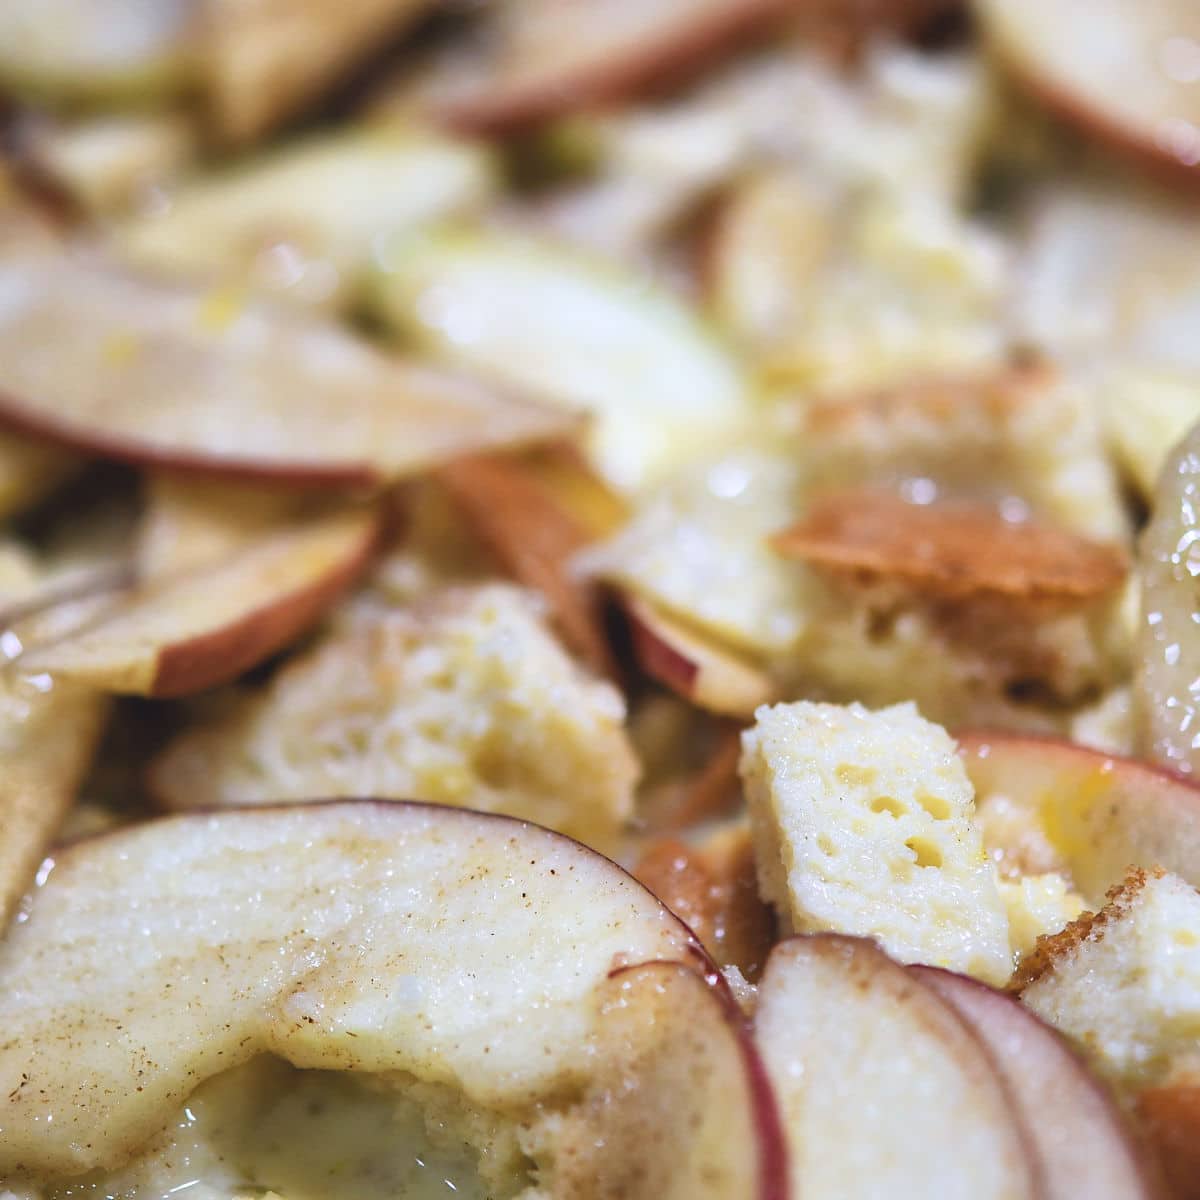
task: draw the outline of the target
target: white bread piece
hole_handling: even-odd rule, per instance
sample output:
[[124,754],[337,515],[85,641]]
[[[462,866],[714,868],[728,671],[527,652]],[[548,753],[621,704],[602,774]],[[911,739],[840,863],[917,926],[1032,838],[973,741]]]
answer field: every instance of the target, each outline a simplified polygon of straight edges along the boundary
[[1082,896],[1072,889],[1066,876],[1055,871],[1010,880],[1002,879],[998,882],[999,891],[1006,908],[1013,954],[1019,961],[1033,951],[1039,937],[1057,934],[1083,913],[1085,906]]
[[896,959],[945,967],[1002,985],[1013,970],[1007,916],[973,816],[973,790],[952,740],[943,729],[923,719],[911,703],[872,712],[857,704],[845,706],[799,702],[758,709],[755,726],[744,733],[741,766],[757,851],[760,890],[793,932],[829,930],[875,938]]
[[624,729],[625,704],[616,689],[579,668],[546,628],[534,596],[510,585],[492,584],[434,592],[413,608],[363,616],[288,663],[263,692],[238,705],[214,724],[183,733],[152,766],[151,790],[171,808],[234,806],[346,796],[418,799],[523,817],[599,846],[610,846],[631,812],[639,766]]
[[1162,871],[1151,873],[1137,870],[1109,894],[1109,903],[1096,914],[1087,914],[1041,947],[1024,969],[1021,999],[1034,1013],[1080,1043],[1097,1069],[1119,1082],[1136,1085],[1162,1077],[1176,1060],[1195,1054],[1200,1046],[1200,893],[1178,877]]

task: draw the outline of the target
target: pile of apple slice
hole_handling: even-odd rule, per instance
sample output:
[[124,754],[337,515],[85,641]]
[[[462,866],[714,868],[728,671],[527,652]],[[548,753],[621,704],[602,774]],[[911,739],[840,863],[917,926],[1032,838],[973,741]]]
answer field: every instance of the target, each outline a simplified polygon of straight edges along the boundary
[[411,803],[347,802],[168,818],[75,843],[46,864],[25,912],[0,950],[0,1176],[9,1188],[167,1194],[195,1179],[216,1189],[274,1188],[289,1136],[314,1136],[311,1118],[277,1144],[255,1134],[284,1102],[271,1070],[247,1076],[267,1055],[352,1091],[356,1113],[422,1110],[402,1145],[316,1123],[335,1171],[369,1178],[368,1159],[438,1161],[456,1144],[454,1186],[468,1195],[785,1200],[880,1195],[1140,1198],[1152,1195],[1147,1174],[1111,1102],[1059,1039],[1009,997],[955,975],[898,966],[870,943],[826,934],[786,940],[772,951],[750,1024],[684,924],[610,861],[554,833],[511,819]]

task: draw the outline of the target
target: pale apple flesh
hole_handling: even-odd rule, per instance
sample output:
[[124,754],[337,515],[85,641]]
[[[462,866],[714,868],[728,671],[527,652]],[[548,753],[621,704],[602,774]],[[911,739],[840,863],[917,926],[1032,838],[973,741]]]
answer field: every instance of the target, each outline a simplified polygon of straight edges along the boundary
[[407,1073],[418,1081],[450,1085],[471,1105],[522,1113],[587,1082],[594,990],[621,965],[659,959],[705,962],[691,933],[639,884],[606,859],[559,835],[518,821],[434,806],[348,802],[166,818],[65,848],[0,952],[0,1126],[0,1179],[50,1181],[129,1163],[204,1081],[267,1053],[304,1069]]
[[1062,859],[1077,888],[1093,905],[1102,903],[1105,892],[1123,878],[1130,866],[1165,868],[1200,887],[1200,786],[1149,764],[1051,738],[972,731],[957,738],[982,812],[996,796],[1027,813]]
[[1072,1200],[1085,1195],[1091,1200],[1148,1200],[1157,1194],[1150,1169],[1113,1097],[1060,1036],[1014,998],[973,979],[931,967],[917,966],[908,969],[958,1013],[988,1050],[1013,1099],[1041,1177],[1044,1200]]
[[227,682],[280,649],[314,624],[368,566],[380,533],[380,512],[370,507],[351,509],[273,530],[223,561],[149,582],[105,604],[73,632],[28,647],[13,669],[24,675],[44,673],[66,681],[116,693],[163,697],[186,695]]
[[551,1190],[557,1200],[788,1200],[784,1135],[771,1087],[742,1013],[732,999],[688,967],[673,963],[655,962],[619,970],[602,987],[594,1050],[601,1064],[578,1109],[569,1116],[557,1146],[558,1166]]
[[238,289],[208,288],[141,277],[69,248],[30,243],[23,230],[0,227],[0,291],[13,298],[0,317],[0,423],[29,436],[138,465],[165,466],[226,476],[342,486],[385,482],[435,466],[468,452],[570,435],[579,418],[458,375],[388,356],[334,324],[248,298]]
[[629,593],[623,600],[635,659],[644,673],[701,708],[725,716],[750,718],[757,707],[776,699],[774,683],[763,671],[669,616],[648,600]]
[[775,946],[760,985],[755,1037],[782,1109],[790,1157],[791,1196],[820,1200],[873,1196],[932,1196],[970,1200],[1039,1197],[1038,1183],[1014,1108],[984,1046],[951,1007],[868,940],[825,934],[786,940]]

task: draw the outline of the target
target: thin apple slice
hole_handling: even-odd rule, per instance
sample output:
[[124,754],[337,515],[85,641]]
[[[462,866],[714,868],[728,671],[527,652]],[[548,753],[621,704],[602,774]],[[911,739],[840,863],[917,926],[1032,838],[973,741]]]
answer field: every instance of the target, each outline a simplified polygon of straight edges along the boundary
[[119,693],[166,697],[190,694],[230,680],[284,646],[315,623],[367,566],[381,530],[378,510],[364,508],[345,511],[271,533],[225,561],[151,582],[108,604],[72,634],[30,646],[17,664],[23,674],[46,673],[58,679]]
[[6,928],[21,898],[32,885],[37,870],[75,799],[76,790],[90,763],[103,726],[107,708],[103,697],[91,690],[53,684],[43,676],[35,680],[10,683],[0,688],[0,748],[4,761],[3,779],[0,783],[0,823],[5,835],[0,840],[0,931]]
[[977,0],[974,6],[989,44],[1033,94],[1082,131],[1134,156],[1168,179],[1188,187],[1200,182],[1200,97],[1196,88],[1196,46],[1200,38],[1200,12],[1190,0],[1102,0],[1062,0],[1049,6],[1034,0]]
[[548,1188],[555,1200],[789,1200],[785,1140],[773,1092],[740,1010],[730,997],[689,968],[673,963],[653,962],[616,971],[603,986],[593,1051],[600,1065],[579,1108],[568,1117],[556,1146],[558,1160]]
[[190,26],[197,0],[159,0],[153,3],[131,3],[127,0],[6,0],[0,7],[0,79],[8,92],[60,103],[133,97],[150,102],[185,86],[190,75],[187,55]]
[[1032,830],[1047,841],[1089,903],[1100,903],[1106,891],[1120,880],[1131,865],[1149,868],[1159,864],[1200,887],[1200,786],[1144,762],[1105,753],[1057,739],[981,732],[959,735],[959,747],[975,790],[981,819],[987,825],[989,809],[1003,806],[1016,817],[1015,827]]
[[1156,485],[1151,518],[1139,543],[1138,564],[1142,588],[1138,641],[1139,659],[1134,675],[1134,705],[1136,744],[1143,755],[1183,774],[1200,773],[1200,697],[1196,684],[1200,673],[1200,639],[1196,635],[1196,577],[1200,569],[1200,509],[1196,503],[1200,485],[1200,423],[1192,428],[1169,456]]
[[635,658],[645,673],[699,707],[721,715],[749,718],[760,705],[769,703],[775,698],[775,685],[765,672],[704,634],[667,615],[650,601],[631,594],[623,599]]
[[1037,1177],[1012,1102],[984,1046],[949,1005],[870,942],[832,934],[784,940],[773,950],[760,986],[755,1038],[783,1112],[788,1141],[792,1196],[815,1200],[873,1196],[930,1196],[976,1200],[1040,1196]]
[[497,6],[475,44],[453,50],[424,83],[425,103],[434,118],[456,129],[477,132],[504,132],[568,112],[618,101],[662,84],[664,77],[683,73],[710,59],[728,54],[742,38],[761,32],[793,5],[789,0],[595,0],[583,7],[568,0],[531,0],[520,5]]
[[1017,1107],[1027,1145],[1033,1152],[1042,1181],[1044,1200],[1072,1200],[1085,1195],[1091,1200],[1149,1200],[1158,1193],[1148,1165],[1113,1097],[1070,1048],[1066,1041],[1014,998],[967,977],[928,967],[909,967],[910,971],[954,1009],[988,1050]]
[[543,594],[567,646],[598,673],[615,679],[617,669],[606,634],[601,598],[595,585],[572,575],[568,567],[572,555],[592,540],[590,532],[523,464],[496,456],[468,456],[446,466],[437,474],[440,482],[482,542],[514,580]]
[[195,176],[170,190],[162,206],[127,220],[114,231],[122,255],[145,268],[208,277],[216,274],[306,304],[327,308],[354,300],[378,241],[440,218],[465,214],[480,208],[496,188],[496,166],[484,147],[402,127],[340,128],[335,133],[309,137],[218,172]]
[[721,450],[753,418],[740,368],[713,332],[694,313],[667,292],[648,287],[645,278],[553,241],[501,231],[449,231],[396,241],[381,257],[374,305],[384,320],[449,362],[568,409],[590,413],[593,419],[586,441],[599,473],[619,491],[635,491],[662,477],[672,466],[703,452]]
[[214,128],[223,140],[240,144],[258,137],[314,101],[349,68],[432,6],[432,0],[347,0],[332,6],[325,0],[262,0],[248,5],[241,0],[199,0],[204,25],[200,33],[202,74]]
[[167,465],[221,474],[331,484],[369,483],[417,472],[470,451],[567,435],[577,422],[568,416],[453,375],[389,358],[335,326],[246,300],[239,294],[150,281],[67,249],[27,248],[14,237],[0,236],[0,422],[39,437],[141,465]]
[[66,847],[0,951],[0,1126],[0,1178],[51,1180],[128,1162],[170,1120],[172,1109],[208,1078],[269,1052],[303,1068],[402,1073],[459,1090],[471,1105],[524,1112],[587,1081],[594,992],[614,967],[660,958],[698,961],[695,941],[681,923],[617,866],[567,839],[521,822],[441,807],[377,802],[342,803],[168,818]]

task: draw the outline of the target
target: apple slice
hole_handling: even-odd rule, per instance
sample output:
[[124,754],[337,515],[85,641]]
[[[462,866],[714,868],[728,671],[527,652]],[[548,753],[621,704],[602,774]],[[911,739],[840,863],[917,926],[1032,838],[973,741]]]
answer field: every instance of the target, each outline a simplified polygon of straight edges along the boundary
[[1200,486],[1200,423],[1192,428],[1169,456],[1161,472],[1154,495],[1151,518],[1139,542],[1138,565],[1142,588],[1138,643],[1138,665],[1134,674],[1135,743],[1145,756],[1184,774],[1200,773],[1200,698],[1196,684],[1200,673],[1200,640],[1196,636],[1196,578],[1200,568],[1200,512],[1197,507],[1197,493]]
[[465,452],[565,435],[578,423],[573,418],[455,376],[392,359],[335,326],[246,300],[239,294],[150,281],[65,249],[32,249],[0,230],[0,422],[36,436],[140,465],[167,465],[222,474],[330,484],[367,484],[423,470]]
[[0,1122],[0,1178],[48,1181],[129,1162],[170,1119],[174,1108],[206,1080],[268,1052],[303,1068],[393,1073],[442,1086],[493,1113],[525,1115],[587,1081],[594,992],[614,967],[660,958],[699,961],[697,944],[682,924],[618,867],[577,844],[530,824],[448,808],[385,802],[345,802],[167,818],[64,848],[21,922],[0,948]]
[[618,671],[606,635],[601,599],[595,585],[572,576],[568,566],[572,555],[592,540],[590,533],[523,464],[495,456],[470,456],[443,467],[437,477],[479,539],[516,581],[543,594],[567,646],[598,673],[615,679]]
[[824,934],[781,941],[773,950],[760,987],[755,1036],[783,1113],[790,1158],[791,1196],[819,1200],[874,1196],[932,1196],[976,1200],[1040,1196],[1036,1172],[1009,1096],[984,1046],[948,1004],[869,941]]
[[187,83],[190,73],[187,55],[190,26],[197,0],[163,0],[153,3],[131,3],[127,0],[6,0],[0,7],[0,79],[9,93],[61,103],[128,98],[152,102],[178,90]]
[[[554,241],[502,231],[448,231],[399,240],[380,255],[374,307],[384,321],[445,360],[572,411],[592,414],[585,442],[594,465],[609,484],[623,492],[634,492],[662,477],[673,466],[703,452],[722,450],[752,419],[741,369],[712,331],[691,310],[666,291],[648,287],[645,277]],[[589,7],[572,6],[573,21]]]
[[33,883],[36,872],[75,799],[76,790],[91,761],[108,710],[103,697],[89,690],[53,684],[44,676],[32,681],[16,682],[0,688],[0,751],[4,757],[4,772],[0,787],[0,823],[5,835],[0,840],[0,931],[6,928],[22,896]]
[[1084,1065],[1061,1036],[1013,998],[972,979],[935,968],[914,965],[908,969],[953,1009],[988,1050],[1016,1105],[1028,1148],[1033,1152],[1042,1181],[1044,1200],[1073,1200],[1084,1195],[1091,1200],[1147,1200],[1159,1194],[1149,1168],[1112,1096]]
[[628,621],[634,655],[638,664],[646,674],[703,709],[726,716],[749,718],[759,706],[775,700],[775,685],[766,673],[701,633],[670,617],[648,600],[629,593],[622,602]]
[[434,119],[460,131],[502,133],[565,113],[619,101],[663,83],[664,78],[686,73],[709,59],[727,55],[742,39],[764,31],[793,5],[790,0],[651,0],[650,4],[623,0],[597,0],[582,6],[567,0],[531,0],[523,4],[497,7],[474,44],[452,50],[424,84],[425,102]]
[[380,535],[379,511],[365,508],[349,510],[273,532],[224,561],[150,582],[101,607],[79,628],[67,635],[31,645],[17,663],[22,674],[46,673],[58,679],[119,693],[166,697],[190,694],[230,680],[284,646],[312,625],[365,569]]
[[339,128],[335,133],[308,137],[223,170],[195,176],[169,191],[166,203],[117,226],[116,241],[124,258],[153,270],[244,281],[256,288],[319,307],[343,306],[356,298],[378,240],[411,230],[437,218],[464,214],[481,207],[497,187],[496,167],[486,148],[410,129],[383,126]]
[[556,1143],[557,1160],[548,1191],[557,1200],[789,1200],[785,1140],[774,1095],[742,1014],[730,996],[681,964],[653,962],[617,970],[603,986],[594,1050],[600,1064],[579,1108],[569,1116]]
[[349,68],[432,6],[434,0],[345,0],[332,6],[325,0],[269,0],[248,4],[241,0],[198,0],[203,22],[199,37],[201,69],[213,124],[223,141],[238,143],[254,140],[314,101]]
[[1189,187],[1200,183],[1200,96],[1196,88],[1196,46],[1200,38],[1200,12],[1190,0],[1102,0],[1062,0],[1049,6],[1034,0],[977,0],[974,7],[991,47],[1035,96],[1079,129],[1133,156],[1167,179]]
[[978,732],[959,735],[959,747],[975,790],[980,817],[986,822],[989,807],[1003,804],[1017,813],[1020,826],[1033,829],[1048,840],[1053,851],[1061,857],[1073,881],[1090,903],[1100,903],[1106,891],[1122,879],[1131,865],[1149,868],[1160,865],[1200,887],[1200,786],[1149,764],[1049,738]]

